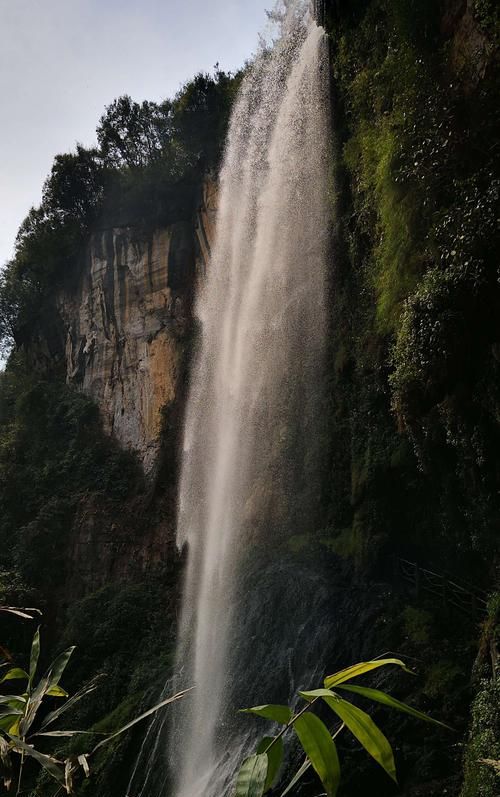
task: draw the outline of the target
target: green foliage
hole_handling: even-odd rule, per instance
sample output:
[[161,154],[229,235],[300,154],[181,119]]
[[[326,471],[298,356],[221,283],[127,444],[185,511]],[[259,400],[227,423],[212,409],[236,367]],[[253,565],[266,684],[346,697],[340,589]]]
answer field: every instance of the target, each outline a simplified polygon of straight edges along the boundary
[[491,594],[488,607],[488,615],[484,624],[479,654],[476,663],[476,676],[480,676],[472,708],[472,720],[465,755],[465,778],[460,797],[487,797],[498,792],[500,785],[500,771],[497,764],[500,759],[500,681],[498,677],[498,647],[500,640],[500,592]]
[[96,218],[104,196],[105,178],[105,168],[97,150],[88,150],[77,144],[76,152],[56,156],[49,176],[44,184],[41,206],[31,209],[18,232],[14,259],[7,264],[0,277],[0,351],[10,348],[14,342],[21,343],[39,316],[48,293],[60,275],[79,254],[86,234]]
[[473,0],[472,7],[472,11],[475,18],[478,22],[482,30],[491,40],[493,45],[498,46],[500,39],[500,9],[496,0]]
[[[432,112],[427,99],[432,79],[418,49],[418,43],[431,35],[424,33],[421,24],[422,15],[413,4],[410,16],[402,14],[405,4],[370,3],[365,16],[353,35],[350,31],[338,39],[336,65],[348,106],[350,135],[344,147],[344,158],[355,188],[354,199],[360,224],[374,242],[370,267],[370,278],[376,298],[376,317],[379,331],[385,333],[395,329],[402,301],[414,286],[422,266],[422,251],[418,240],[424,220],[429,217],[429,189],[426,185],[432,174],[428,155],[424,172],[417,174],[419,151],[432,136],[429,130]],[[407,152],[413,159],[413,175],[404,170],[404,157]],[[412,25],[411,14],[420,14],[419,25]],[[421,36],[415,37],[415,31],[420,31]],[[374,28],[378,33],[373,41]]]
[[[477,347],[483,345],[483,338],[474,335],[478,315],[488,313],[492,295],[496,296],[496,274],[491,246],[497,231],[497,211],[500,194],[500,183],[489,175],[455,185],[458,200],[443,214],[434,229],[433,234],[440,256],[440,264],[429,270],[405,307],[394,353],[395,371],[391,378],[394,391],[394,403],[396,411],[411,430],[415,415],[421,415],[425,405],[440,399],[442,395],[448,393],[471,367],[470,359],[478,356]],[[467,334],[471,337],[469,348],[464,350],[463,341]],[[476,332],[483,334],[483,330],[479,327]],[[430,389],[435,395],[428,395]]]
[[499,149],[495,146],[499,120],[499,82],[493,54],[482,53],[489,65],[471,65],[466,74],[481,73],[474,86],[461,80],[450,54],[460,46],[464,59],[480,58],[459,37],[461,8],[455,16],[444,14],[438,3],[362,0],[349,4],[330,4],[335,127],[344,170],[339,168],[339,230],[335,248],[331,335],[332,465],[331,549],[365,569],[378,564],[389,542],[400,550],[409,547],[424,561],[431,547],[434,556],[445,556],[446,542],[453,539],[453,569],[469,569],[472,549],[483,556],[494,549],[498,528],[498,485],[497,468],[499,400],[497,251],[499,246],[497,217]]
[[500,759],[500,680],[493,681],[484,679],[480,686],[472,707],[472,725],[465,763],[465,783],[460,797],[490,797],[497,792],[500,785],[500,774],[481,760],[484,759]]
[[101,155],[107,165],[114,168],[143,168],[163,161],[170,170],[172,178],[179,178],[185,174],[187,167],[196,166],[201,158],[205,167],[215,167],[220,157],[227,127],[231,106],[238,88],[241,75],[235,77],[216,66],[213,75],[201,72],[184,85],[173,100],[167,100],[160,104],[148,101],[139,104],[126,95],[117,99],[107,108],[97,128],[97,137]]
[[102,117],[97,128],[97,139],[102,156],[111,167],[120,168],[124,166],[140,168],[148,165],[164,156],[171,144],[172,134],[172,103],[168,100],[160,104],[148,101],[140,103],[134,102],[129,95],[123,95],[111,103]]
[[140,470],[133,456],[120,450],[117,444],[105,437],[100,424],[97,408],[91,400],[59,383],[45,381],[29,370],[21,358],[17,356],[0,378],[0,566],[16,569],[22,578],[32,587],[53,583],[58,567],[63,570],[69,531],[79,500],[90,492],[105,492],[109,499],[117,502],[140,484]]
[[[335,797],[340,783],[340,765],[335,738],[346,728],[395,782],[396,772],[391,745],[369,715],[357,706],[345,700],[338,692],[339,688],[422,720],[447,727],[424,714],[381,691],[351,684],[352,679],[390,665],[395,665],[410,673],[402,661],[390,658],[358,663],[324,678],[324,688],[299,692],[299,696],[307,703],[294,713],[288,706],[265,705],[242,710],[246,713],[250,713],[278,723],[284,727],[275,737],[267,737],[259,743],[256,754],[245,760],[237,776],[235,797],[261,797],[270,790],[283,761],[282,738],[289,730],[293,729],[306,756],[305,761],[283,792],[281,797],[289,793],[308,768],[312,767],[319,777],[328,797]],[[310,709],[322,701],[340,721],[334,732]]]
[[424,646],[430,643],[432,636],[432,616],[428,611],[410,606],[406,606],[403,612],[404,626],[405,635],[417,646]]
[[147,101],[138,104],[125,94],[108,106],[97,127],[98,148],[86,149],[78,144],[75,152],[57,155],[43,189],[42,202],[38,208],[32,208],[19,229],[14,257],[0,276],[0,353],[29,340],[51,302],[55,288],[77,264],[89,233],[98,220],[112,224],[165,223],[193,205],[198,187],[205,172],[217,168],[221,156],[230,111],[241,77],[225,73],[216,66],[213,75],[201,73],[185,84],[175,97],[159,104]]
[[[61,787],[56,793],[63,789],[68,794],[74,793],[74,777],[81,768],[88,779],[90,774],[89,759],[104,747],[140,722],[184,696],[185,691],[165,699],[118,729],[109,730],[104,734],[95,728],[91,731],[54,729],[53,725],[60,716],[96,689],[96,685],[93,681],[69,698],[68,694],[59,684],[74,649],[70,647],[53,661],[43,676],[35,683],[40,652],[40,629],[36,630],[32,640],[29,667],[29,673],[18,667],[10,666],[8,661],[0,665],[7,668],[0,682],[6,684],[12,681],[25,681],[23,694],[0,695],[0,773],[7,791],[17,782],[17,796],[25,789],[25,759],[32,759],[44,769]],[[92,735],[106,736],[84,752],[69,755],[62,760],[54,755],[39,751],[39,742]],[[69,699],[59,707],[47,712],[40,718],[40,714],[46,706],[46,698]],[[0,606],[0,611],[14,613],[32,620],[25,611]]]
[[264,792],[267,780],[268,762],[268,758],[263,752],[250,757],[244,761],[239,772],[236,785],[235,797],[260,797]]
[[335,743],[327,727],[315,714],[305,713],[296,718],[293,724],[294,730],[307,757],[318,776],[329,797],[335,797],[340,780],[340,764]]
[[457,685],[461,683],[463,679],[463,670],[456,662],[445,659],[439,659],[432,664],[427,675],[426,681],[423,689],[424,693],[433,698],[450,694],[454,692]]

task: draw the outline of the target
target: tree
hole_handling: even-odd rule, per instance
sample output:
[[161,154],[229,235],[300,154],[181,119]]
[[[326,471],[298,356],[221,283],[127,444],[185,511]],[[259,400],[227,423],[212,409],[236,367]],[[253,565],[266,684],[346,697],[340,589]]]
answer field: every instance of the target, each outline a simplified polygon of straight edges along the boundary
[[220,70],[218,63],[214,69],[214,74],[199,73],[180,90],[173,102],[173,121],[176,137],[180,145],[184,149],[189,166],[200,163],[206,167],[212,168],[216,166],[221,155],[228,124],[230,112],[241,80],[241,72],[235,76]]
[[97,139],[104,162],[111,167],[118,168],[125,166],[131,168],[144,167],[166,155],[172,140],[172,103],[167,100],[159,104],[150,101],[134,102],[129,95],[123,95],[115,100],[108,106],[97,127]]

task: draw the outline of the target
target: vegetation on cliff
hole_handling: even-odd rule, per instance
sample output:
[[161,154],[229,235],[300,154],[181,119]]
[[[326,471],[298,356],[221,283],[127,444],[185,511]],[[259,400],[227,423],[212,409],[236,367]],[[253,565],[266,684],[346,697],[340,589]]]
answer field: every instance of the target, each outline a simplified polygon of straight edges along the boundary
[[241,77],[222,72],[217,66],[212,75],[200,73],[183,87],[172,101],[136,103],[128,96],[122,96],[108,106],[97,127],[97,147],[89,149],[77,144],[76,152],[57,155],[44,187],[41,205],[31,210],[19,229],[14,258],[0,274],[0,350],[8,351],[15,341],[18,345],[28,341],[56,285],[63,281],[79,259],[91,229],[96,226],[127,224],[157,226],[182,218],[193,211],[202,178],[207,171],[216,170],[221,156],[231,107]]
[[[360,0],[350,3],[327,2],[327,24],[331,41],[332,85],[337,157],[336,236],[332,269],[332,303],[329,435],[332,443],[326,502],[330,496],[328,529],[321,532],[322,541],[363,579],[392,581],[391,562],[399,556],[470,581],[488,591],[498,583],[498,415],[498,345],[500,341],[498,267],[499,128],[498,15],[495,2],[446,3]],[[479,633],[477,625],[430,599],[417,602],[407,591],[389,607],[388,647],[409,652],[425,661],[420,692],[441,702],[445,717],[453,702],[457,728],[465,734],[471,670]],[[430,746],[423,743],[419,780],[429,781],[428,794],[459,791],[460,749],[440,751],[439,760],[428,757]],[[408,770],[408,785],[416,777]]]
[[[431,549],[434,562],[490,584],[494,569],[487,570],[498,535],[498,406],[497,349],[500,338],[497,309],[500,298],[497,278],[499,154],[494,137],[499,125],[499,83],[493,46],[494,9],[485,28],[484,15],[487,4],[471,4],[465,8],[426,2],[404,3],[374,0],[346,5],[332,3],[329,15],[338,160],[337,201],[338,228],[332,278],[331,393],[336,415],[329,426],[336,440],[331,476],[337,487],[331,509],[335,536],[344,535],[343,549],[373,557],[389,541],[402,554],[426,560]],[[461,30],[476,30],[479,43],[474,50]],[[351,527],[351,542],[347,545],[346,530]]]

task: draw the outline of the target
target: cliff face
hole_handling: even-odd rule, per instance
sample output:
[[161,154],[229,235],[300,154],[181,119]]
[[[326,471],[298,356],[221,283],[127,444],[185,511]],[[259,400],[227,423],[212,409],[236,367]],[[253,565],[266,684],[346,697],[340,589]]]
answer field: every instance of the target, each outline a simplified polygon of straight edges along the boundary
[[151,474],[157,461],[163,410],[172,406],[177,400],[182,351],[191,328],[192,303],[196,279],[205,270],[213,237],[217,195],[216,185],[208,179],[204,184],[196,217],[145,234],[134,227],[113,228],[93,233],[84,265],[75,284],[60,293],[56,302],[65,332],[64,355],[67,382],[90,396],[100,407],[105,430],[117,439],[122,446],[137,452],[147,474]]
[[[391,649],[418,660],[419,678],[406,685],[394,678],[394,693],[457,728],[464,744],[470,717],[472,659],[477,649],[478,624],[432,597],[419,597],[393,586],[392,560],[401,557],[493,591],[498,583],[499,452],[500,385],[497,260],[498,148],[490,147],[498,117],[498,5],[492,0],[418,0],[412,3],[371,0],[319,2],[330,34],[337,194],[329,344],[329,401],[324,414],[331,454],[325,465],[324,504],[329,526],[315,534],[313,520],[307,550],[329,558],[340,595],[336,604],[338,651],[332,670]],[[25,352],[31,379],[46,379],[62,365],[67,385],[32,386],[21,368],[5,375],[0,412],[12,416],[0,441],[0,554],[12,547],[11,560],[58,618],[57,649],[77,643],[81,662],[72,686],[77,687],[102,668],[110,684],[89,707],[88,727],[123,701],[124,721],[139,713],[128,700],[161,683],[171,671],[181,568],[174,541],[179,445],[192,338],[194,290],[208,263],[217,203],[217,184],[206,179],[196,204],[177,213],[175,223],[155,223],[145,232],[132,213],[125,213],[91,236],[78,265],[61,286]],[[405,740],[398,753],[405,795],[460,794],[463,748],[436,729],[386,726],[390,737]],[[496,794],[477,760],[500,756],[500,747],[491,747],[495,719],[481,716],[482,691],[478,692],[463,797]],[[113,756],[81,795],[124,795],[129,771],[120,757],[129,742],[124,736],[118,757]],[[146,490],[135,470],[124,480],[127,457],[89,425],[85,394],[97,403],[105,429],[120,445],[137,453],[149,477]],[[388,784],[357,759],[345,769],[354,774],[344,793],[388,796]],[[490,690],[492,666],[485,655],[474,668]],[[484,627],[491,637],[500,612],[498,595]],[[39,598],[12,595],[5,602],[38,606]],[[143,739],[137,739],[127,760],[133,760]],[[158,695],[151,693],[142,708],[151,705]]]

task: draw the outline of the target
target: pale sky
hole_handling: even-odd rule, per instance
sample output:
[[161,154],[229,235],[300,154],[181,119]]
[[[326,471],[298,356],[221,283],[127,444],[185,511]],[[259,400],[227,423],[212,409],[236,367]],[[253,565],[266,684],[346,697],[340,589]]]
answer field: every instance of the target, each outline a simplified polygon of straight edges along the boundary
[[114,98],[126,93],[136,100],[160,100],[174,95],[180,86],[198,71],[211,71],[217,61],[224,70],[236,70],[256,51],[259,31],[265,27],[265,9],[273,6],[272,0],[107,0],[0,0],[0,268],[11,255],[17,229],[31,206],[40,202],[43,181],[48,174],[55,154],[72,150],[77,141],[89,146],[95,142],[95,128],[105,108]]

